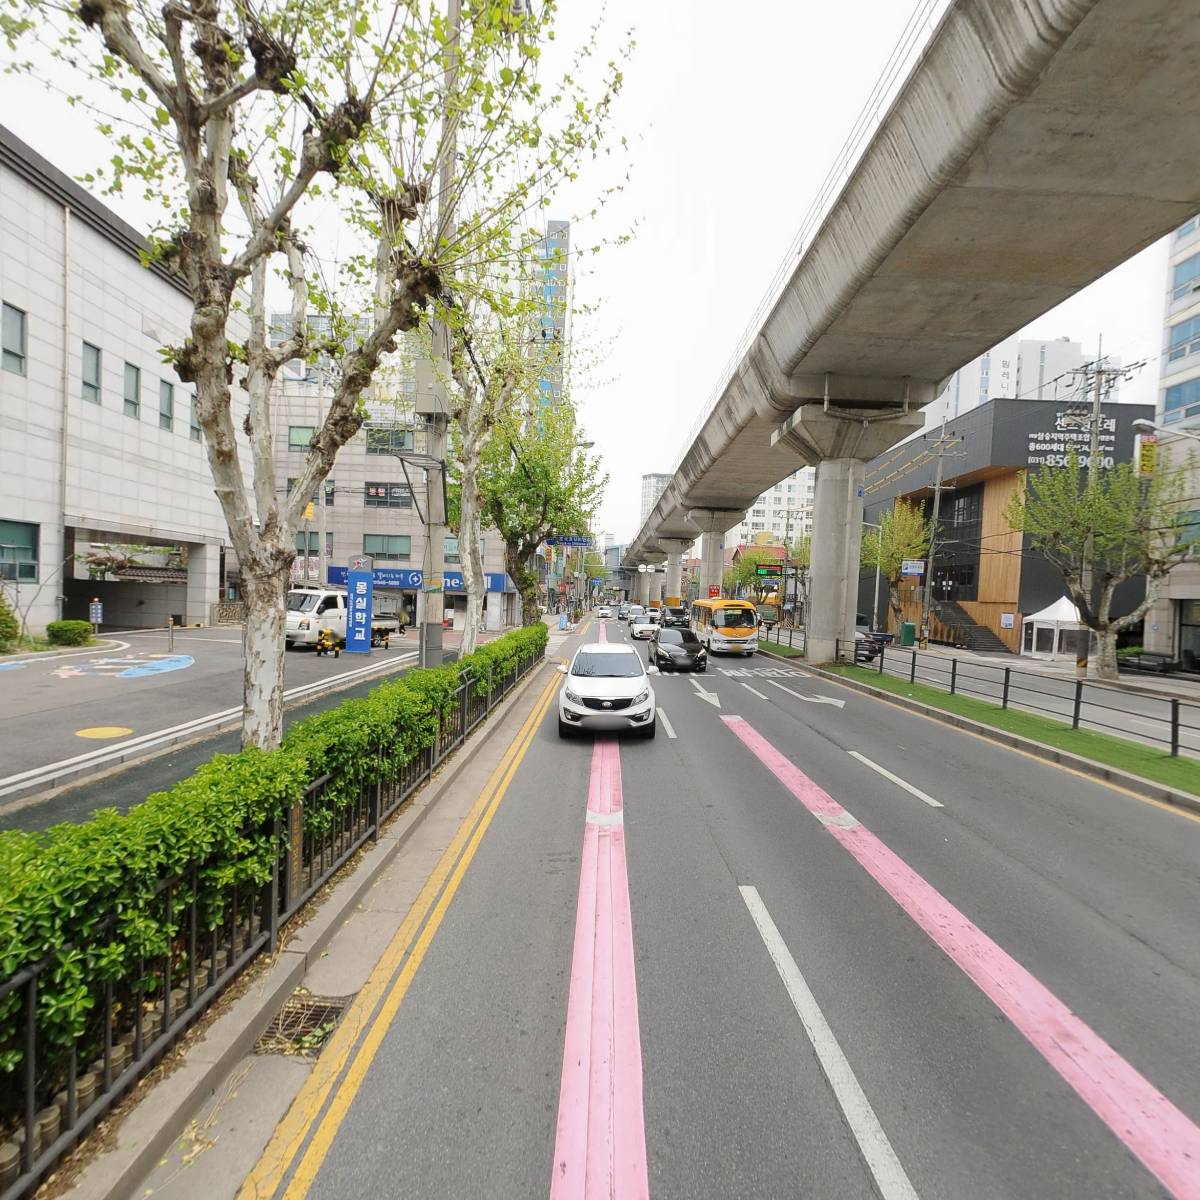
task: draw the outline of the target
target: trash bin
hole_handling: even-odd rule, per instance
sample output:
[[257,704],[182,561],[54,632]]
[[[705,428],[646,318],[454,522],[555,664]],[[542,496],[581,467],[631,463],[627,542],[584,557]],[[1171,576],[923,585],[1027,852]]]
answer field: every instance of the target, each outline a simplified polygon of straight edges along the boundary
[[901,624],[900,645],[906,647],[914,647],[916,639],[916,626],[914,622],[906,621]]

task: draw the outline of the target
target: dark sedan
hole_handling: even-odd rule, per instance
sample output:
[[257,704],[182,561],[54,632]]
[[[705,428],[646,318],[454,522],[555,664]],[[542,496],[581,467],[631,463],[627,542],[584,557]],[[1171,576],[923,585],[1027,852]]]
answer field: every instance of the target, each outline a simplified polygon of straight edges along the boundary
[[661,610],[662,614],[662,623],[664,627],[672,627],[681,628],[689,626],[689,611],[686,607],[678,606],[665,607]]
[[649,653],[649,663],[663,669],[706,671],[707,651],[691,629],[660,628],[650,642]]

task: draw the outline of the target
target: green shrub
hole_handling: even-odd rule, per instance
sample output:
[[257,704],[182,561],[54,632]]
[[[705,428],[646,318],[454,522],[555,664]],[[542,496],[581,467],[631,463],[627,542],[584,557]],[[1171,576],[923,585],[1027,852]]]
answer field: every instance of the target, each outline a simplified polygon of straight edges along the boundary
[[52,644],[70,646],[86,645],[91,640],[93,631],[91,623],[83,620],[61,620],[48,623],[46,627],[46,637]]
[[0,592],[0,649],[6,648],[11,644],[17,641],[20,635],[20,625],[5,596]]
[[[380,684],[365,698],[350,700],[291,725],[279,750],[218,755],[166,791],[156,793],[124,814],[104,809],[85,822],[62,824],[40,833],[0,831],[0,981],[46,958],[54,961],[38,978],[38,1016],[41,1083],[52,1091],[61,1086],[62,1065],[76,1041],[84,1063],[102,1041],[98,1003],[104,985],[111,984],[119,1007],[156,994],[159,966],[170,951],[174,979],[187,974],[187,922],[192,896],[196,896],[202,932],[228,927],[235,888],[244,914],[246,899],[270,883],[274,858],[274,823],[302,798],[310,782],[330,774],[319,805],[305,804],[306,828],[317,835],[332,826],[343,808],[359,799],[361,785],[394,777],[434,742],[440,723],[452,717],[461,676],[485,691],[519,664],[544,654],[548,631],[542,623],[505,634],[455,665],[408,673]],[[0,1080],[20,1066],[23,1055],[23,988],[0,1000]],[[183,879],[167,894],[159,888],[173,876]],[[0,1083],[0,1094],[18,1094]]]

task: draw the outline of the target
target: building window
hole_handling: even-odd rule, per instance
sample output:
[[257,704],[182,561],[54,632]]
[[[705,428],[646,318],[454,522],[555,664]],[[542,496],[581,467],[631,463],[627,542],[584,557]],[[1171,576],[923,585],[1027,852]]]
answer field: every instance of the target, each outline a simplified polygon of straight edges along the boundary
[[371,454],[391,454],[396,452],[411,451],[414,445],[413,432],[407,429],[387,428],[366,428],[366,453]]
[[124,387],[123,394],[125,415],[135,418],[139,418],[140,410],[140,384],[141,372],[139,367],[129,363],[124,364]]
[[81,366],[81,394],[83,399],[97,404],[101,403],[101,384],[102,354],[99,348],[85,341],[82,345]]
[[1200,377],[1167,388],[1164,397],[1164,420],[1168,423],[1174,423],[1194,415],[1200,414]]
[[159,421],[160,428],[170,432],[173,428],[174,406],[174,386],[169,382],[160,380]]
[[1200,218],[1193,217],[1182,225],[1175,233],[1176,240],[1182,240],[1189,234],[1196,230]]
[[[325,492],[325,503],[326,507],[333,507],[336,490],[335,482],[328,477],[324,482]],[[296,482],[298,477],[289,477],[287,480],[287,492],[290,493]],[[318,498],[318,492],[314,491],[310,498],[311,502],[316,503]]]
[[1168,361],[1175,361],[1200,351],[1200,315],[1171,326],[1168,342]]
[[1178,264],[1173,268],[1172,277],[1172,298],[1178,300],[1200,287],[1200,252]]
[[[298,531],[296,535],[295,542],[297,553],[302,555],[315,556],[319,555],[319,548],[320,544],[319,531],[307,531],[307,537],[305,531]],[[326,554],[331,554],[333,542],[332,534],[327,533],[325,538]]]
[[364,502],[367,507],[408,508],[412,507],[412,495],[407,485],[403,484],[383,482],[366,482]]
[[406,535],[363,534],[363,553],[382,560],[399,561],[407,561],[411,554],[411,537]]
[[2,351],[2,365],[4,370],[24,376],[26,372],[27,316],[25,312],[5,302],[2,306],[2,319],[0,319],[0,347]]
[[314,426],[289,426],[288,433],[288,450],[292,452],[306,452],[309,448],[315,430]]
[[193,396],[190,406],[190,436],[192,441],[200,442],[202,437],[201,430],[196,408],[196,402]]
[[448,564],[461,564],[461,559],[459,545],[459,540],[456,536],[450,535],[446,535],[444,539],[444,561]]
[[23,522],[0,520],[0,580],[34,583],[38,581],[39,543],[39,527],[35,524]]

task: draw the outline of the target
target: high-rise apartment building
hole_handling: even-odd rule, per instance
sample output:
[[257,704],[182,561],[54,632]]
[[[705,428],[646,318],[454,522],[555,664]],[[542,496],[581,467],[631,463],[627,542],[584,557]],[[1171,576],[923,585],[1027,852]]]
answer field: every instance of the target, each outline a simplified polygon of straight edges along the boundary
[[639,526],[643,525],[672,478],[671,474],[652,473],[643,475],[641,481],[641,504]]
[[[1197,460],[1200,450],[1194,435],[1200,434],[1200,217],[1193,217],[1173,233],[1169,247],[1161,375],[1156,420],[1165,430],[1158,434],[1158,470],[1168,470]],[[1175,566],[1165,581],[1162,596],[1145,616],[1143,642],[1147,649],[1169,654],[1190,671],[1200,671],[1200,560]],[[1200,469],[1192,468],[1184,491],[1191,530],[1200,535]]]
[[812,467],[805,467],[778,483],[758,497],[751,506],[742,522],[726,533],[724,540],[727,547],[751,542],[759,535],[768,534],[782,542],[793,544],[803,537],[811,535],[813,516],[813,495],[815,472]]
[[543,364],[539,384],[539,407],[555,407],[561,399],[564,379],[564,357],[569,336],[570,252],[570,223],[562,220],[549,220],[545,235],[539,244],[537,268],[539,296],[538,333]]
[[1087,360],[1081,344],[1065,337],[1052,340],[1022,339],[1013,335],[953,373],[940,397],[926,409],[926,428],[951,420],[992,399],[1014,398],[1062,401],[1070,398],[1078,384],[1072,376]]

